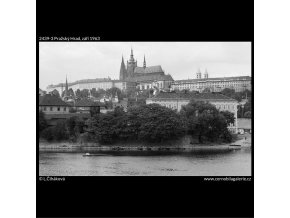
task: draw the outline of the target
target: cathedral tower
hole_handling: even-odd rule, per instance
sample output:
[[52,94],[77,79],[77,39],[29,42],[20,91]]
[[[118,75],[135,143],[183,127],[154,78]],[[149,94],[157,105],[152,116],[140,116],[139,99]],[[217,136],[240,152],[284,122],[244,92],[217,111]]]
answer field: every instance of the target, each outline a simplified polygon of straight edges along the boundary
[[131,53],[129,61],[127,61],[127,72],[128,76],[127,74],[128,77],[132,77],[134,73],[134,70],[137,65],[137,62],[134,60],[133,51],[131,47]]
[[122,55],[122,60],[120,70],[120,74],[119,79],[122,80],[126,79],[127,75],[127,71],[125,66],[123,57]]

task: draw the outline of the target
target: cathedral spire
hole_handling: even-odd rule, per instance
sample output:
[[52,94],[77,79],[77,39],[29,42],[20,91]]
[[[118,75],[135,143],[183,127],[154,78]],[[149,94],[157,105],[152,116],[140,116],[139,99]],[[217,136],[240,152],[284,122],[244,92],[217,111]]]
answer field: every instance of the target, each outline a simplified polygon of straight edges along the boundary
[[127,73],[124,61],[123,54],[122,56],[122,60],[120,69],[120,73],[119,78],[120,80],[124,80],[127,76]]
[[66,74],[66,79],[65,92],[65,96],[68,96],[68,87],[67,76]]
[[131,46],[131,50],[130,61],[128,62],[134,62],[133,50]]
[[143,67],[145,70],[146,66],[145,53],[144,55]]

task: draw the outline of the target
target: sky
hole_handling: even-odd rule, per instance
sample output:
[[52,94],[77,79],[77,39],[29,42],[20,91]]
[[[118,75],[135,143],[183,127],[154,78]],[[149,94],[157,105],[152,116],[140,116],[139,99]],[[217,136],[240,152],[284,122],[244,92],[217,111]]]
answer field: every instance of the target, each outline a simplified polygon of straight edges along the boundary
[[247,76],[251,76],[251,42],[101,42],[40,42],[39,47],[39,87],[45,91],[48,85],[55,84],[64,83],[67,75],[68,82],[73,82],[77,80],[86,79],[104,78],[119,79],[119,74],[122,57],[122,54],[126,63],[130,59],[131,46],[136,60],[137,58],[138,66],[143,66],[143,60],[145,54],[147,66],[161,65],[166,74],[170,73],[174,80],[187,79],[194,79],[196,74],[199,68],[203,74],[206,68],[210,77]]

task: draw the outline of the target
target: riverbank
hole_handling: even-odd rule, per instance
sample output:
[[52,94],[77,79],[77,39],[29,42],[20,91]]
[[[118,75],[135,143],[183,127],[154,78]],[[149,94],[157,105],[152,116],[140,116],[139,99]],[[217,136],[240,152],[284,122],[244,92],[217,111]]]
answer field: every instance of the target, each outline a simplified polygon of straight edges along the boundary
[[[198,143],[192,143],[192,139],[188,137],[184,137],[183,139],[172,142],[165,143],[161,144],[155,144],[131,142],[122,142],[111,145],[102,145],[98,143],[83,143],[61,142],[47,142],[43,140],[40,140],[39,145],[39,151],[44,151],[67,152],[86,152],[109,151],[168,151],[181,152],[192,151],[215,150],[227,150],[240,149],[244,147],[251,147],[251,135],[243,136],[238,136],[236,141],[231,143],[219,143],[221,144],[213,143],[200,144]],[[233,145],[239,145],[237,146],[231,146]]]

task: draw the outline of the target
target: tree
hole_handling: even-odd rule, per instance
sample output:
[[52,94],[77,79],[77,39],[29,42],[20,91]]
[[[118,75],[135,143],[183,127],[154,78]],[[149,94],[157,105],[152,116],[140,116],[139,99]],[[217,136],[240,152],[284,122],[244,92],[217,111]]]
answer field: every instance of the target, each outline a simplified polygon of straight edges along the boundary
[[51,95],[53,95],[57,97],[60,97],[60,95],[58,91],[59,90],[54,89],[51,93]]
[[211,89],[207,87],[208,88],[206,88],[201,92],[204,93],[210,93],[211,91]]
[[98,98],[96,97],[100,97],[100,93],[98,92],[97,92],[96,88],[92,88],[94,89],[91,89],[91,94],[92,96]]
[[61,120],[59,121],[58,121],[56,126],[54,126],[52,130],[53,134],[53,138],[58,141],[63,140],[65,140],[69,138],[69,132],[67,131],[66,122],[65,120]]
[[88,89],[85,89],[81,90],[81,91],[80,95],[81,99],[86,98],[88,98],[89,94],[89,90]]
[[129,116],[130,124],[137,130],[138,138],[143,140],[150,141],[155,141],[160,142],[169,139],[173,139],[177,138],[181,136],[185,133],[185,126],[179,114],[172,110],[168,108],[161,106],[157,104],[150,104],[148,105],[139,106],[130,108],[128,112]]
[[244,113],[248,112],[249,110],[251,113],[252,110],[251,99],[248,99],[247,103],[244,105]]
[[66,120],[66,126],[68,130],[69,135],[72,140],[76,140],[82,132],[83,134],[84,132],[84,127],[85,123],[84,120],[76,116],[72,117],[70,117],[70,118]]
[[99,114],[96,116],[89,119],[86,123],[88,132],[94,133],[99,142],[108,144],[112,143],[117,139],[126,140],[130,139],[139,140],[144,140],[152,142],[158,142],[170,139],[174,139],[182,136],[185,132],[185,124],[178,113],[168,108],[155,104],[151,104],[149,105],[135,106],[130,108],[126,114],[122,108],[117,107],[113,112],[109,112],[106,114]]
[[236,94],[234,89],[226,88],[222,90],[221,93],[226,96],[232,98],[234,98],[235,100]]
[[81,93],[80,89],[77,89],[75,95],[77,98],[81,98]]
[[48,124],[47,126],[47,122],[44,116],[44,115],[43,111],[39,111],[39,132],[42,132],[46,127],[47,129]]
[[225,115],[228,118],[228,122],[232,122],[230,114],[226,113],[226,115],[221,114],[215,107],[215,106],[209,103],[200,101],[194,101],[192,99],[188,105],[182,107],[180,114],[183,116],[187,123],[187,129],[189,134],[193,135],[197,135],[200,143],[203,143],[204,139],[206,139],[213,142],[219,139],[224,139],[228,137],[230,133],[227,128],[227,118],[226,120]]
[[75,95],[75,94],[72,88],[71,87],[68,91],[68,96],[74,97]]
[[78,127],[79,132],[78,133],[82,133],[84,132],[83,128],[84,130],[84,123],[83,119],[76,116],[72,117],[71,117],[66,120],[66,126],[68,130],[70,136],[75,136],[77,133],[75,131],[75,127]]
[[53,134],[54,127],[49,127],[45,129],[41,132],[41,137],[47,140],[48,141],[52,141],[54,137]]
[[222,115],[225,117],[228,127],[230,124],[234,124],[235,122],[235,115],[232,113],[228,111],[222,111],[220,112],[221,114]]
[[100,106],[92,106],[94,107],[90,107],[90,113],[91,117],[95,116],[100,113]]
[[251,118],[251,111],[247,111],[246,113],[245,111],[244,117],[247,118]]
[[96,137],[96,139],[100,142],[105,144],[109,144],[113,142],[114,140],[115,134],[113,126],[113,115],[109,114],[98,114],[98,115],[89,119],[86,123],[88,127],[88,132],[93,132]]
[[114,97],[116,95],[117,95],[119,99],[121,96],[121,90],[120,89],[116,87],[113,87],[111,88],[106,91],[106,95]]
[[113,105],[111,101],[106,101],[105,103],[105,107],[108,109],[112,109],[113,107]]

